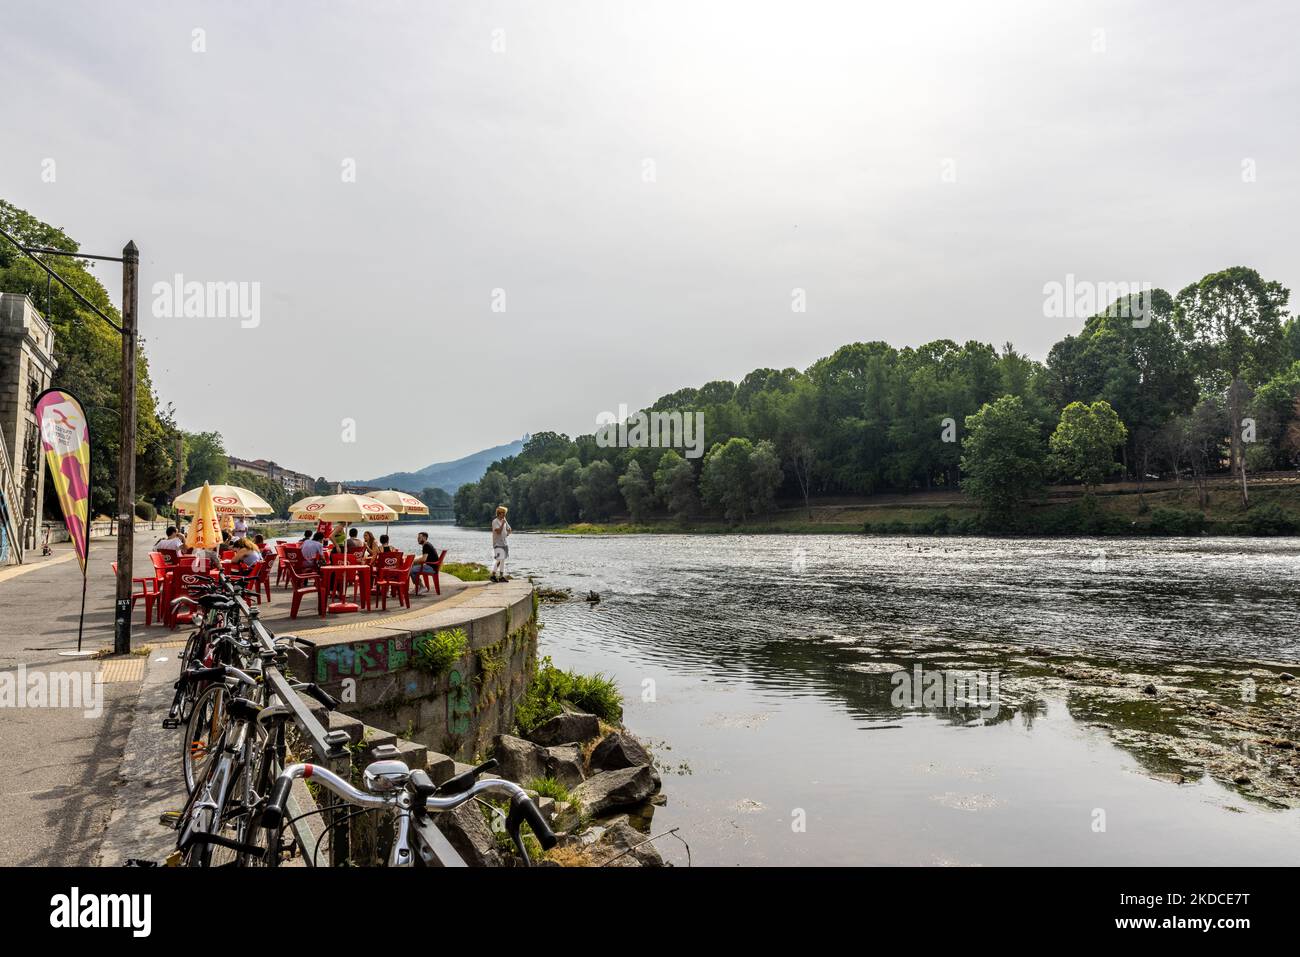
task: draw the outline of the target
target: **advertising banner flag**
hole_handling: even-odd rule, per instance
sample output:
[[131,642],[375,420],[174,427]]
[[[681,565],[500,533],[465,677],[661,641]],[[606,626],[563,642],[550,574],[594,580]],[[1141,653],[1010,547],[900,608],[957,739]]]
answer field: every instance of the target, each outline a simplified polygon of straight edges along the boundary
[[63,390],[49,389],[37,397],[35,414],[52,480],[71,540],[85,577],[87,561],[89,530],[91,449],[87,417],[79,401]]

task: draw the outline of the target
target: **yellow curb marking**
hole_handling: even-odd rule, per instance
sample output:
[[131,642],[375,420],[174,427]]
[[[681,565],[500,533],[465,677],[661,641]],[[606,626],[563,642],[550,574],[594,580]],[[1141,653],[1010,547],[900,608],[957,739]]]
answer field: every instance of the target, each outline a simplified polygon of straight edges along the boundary
[[145,657],[137,655],[126,656],[126,657],[102,659],[100,674],[103,682],[122,682],[143,680]]

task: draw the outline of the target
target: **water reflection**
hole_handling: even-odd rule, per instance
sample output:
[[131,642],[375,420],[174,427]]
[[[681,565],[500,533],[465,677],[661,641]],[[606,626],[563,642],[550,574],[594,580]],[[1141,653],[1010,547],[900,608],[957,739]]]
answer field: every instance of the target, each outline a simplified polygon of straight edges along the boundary
[[[1300,813],[1271,810],[1202,774],[1206,756],[1170,701],[1211,690],[1215,665],[1254,660],[1285,662],[1300,658],[1300,579],[1295,574],[1300,546],[1291,541],[1202,540],[1061,542],[756,536],[520,536],[512,549],[514,574],[539,574],[549,586],[602,594],[598,605],[576,601],[544,607],[542,649],[562,665],[613,674],[628,699],[626,721],[677,773],[664,774],[669,804],[656,813],[655,829],[681,825],[699,863],[1292,863],[1300,858]],[[999,675],[997,706],[897,707],[897,673],[978,672]],[[1122,677],[1088,672],[1094,660],[1137,674],[1191,667],[1184,685],[1148,697]],[[486,534],[438,528],[452,560],[489,560]],[[1108,831],[1092,830],[1093,811],[1107,809]],[[808,827],[791,828],[801,810]]]

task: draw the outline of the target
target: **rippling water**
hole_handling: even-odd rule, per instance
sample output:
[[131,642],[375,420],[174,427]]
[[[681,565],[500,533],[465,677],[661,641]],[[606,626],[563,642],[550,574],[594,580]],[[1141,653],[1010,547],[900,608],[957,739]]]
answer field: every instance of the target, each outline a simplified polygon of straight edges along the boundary
[[[1074,718],[1063,696],[1000,723],[972,725],[947,713],[891,707],[889,672],[923,660],[939,668],[995,643],[1095,654],[1138,666],[1253,661],[1295,663],[1300,658],[1300,545],[1293,540],[1232,539],[1015,541],[978,539],[680,535],[584,536],[518,534],[512,538],[512,574],[535,574],[549,586],[599,592],[602,600],[543,606],[541,650],[561,666],[613,675],[626,697],[626,724],[656,748],[670,804],[655,811],[653,831],[679,827],[697,864],[1297,863],[1300,859],[1300,812],[1262,809],[1208,779],[1183,787],[1149,777],[1104,731]],[[432,525],[432,539],[455,560],[491,562],[486,533]],[[670,861],[686,863],[684,848],[668,839],[657,842]],[[412,547],[415,529],[394,529],[394,543]],[[1093,830],[1100,810],[1106,831]]]

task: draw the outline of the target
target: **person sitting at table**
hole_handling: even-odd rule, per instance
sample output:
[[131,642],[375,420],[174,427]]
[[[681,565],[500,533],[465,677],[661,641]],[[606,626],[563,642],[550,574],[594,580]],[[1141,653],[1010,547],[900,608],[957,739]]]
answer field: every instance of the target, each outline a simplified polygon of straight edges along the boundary
[[264,559],[269,559],[275,556],[275,550],[270,544],[266,542],[262,534],[256,534],[253,539],[254,544],[257,546]]
[[166,535],[155,544],[153,550],[162,553],[168,564],[176,564],[176,560],[184,546],[184,540],[175,526],[167,526]]
[[359,553],[364,551],[365,547],[363,543],[358,536],[358,530],[355,526],[349,529],[346,541],[346,553],[350,558]]
[[305,541],[300,548],[301,566],[304,570],[315,570],[320,564],[325,551],[323,543],[324,535],[320,531],[316,531],[311,538]]
[[363,536],[364,553],[366,558],[374,558],[379,552],[379,546],[372,532],[366,531]]
[[245,537],[233,541],[235,551],[232,559],[237,566],[244,566],[235,570],[242,572],[248,571],[264,560],[260,548],[252,541]]
[[313,535],[313,531],[309,528],[304,530],[303,537],[300,544],[310,541]]
[[431,574],[436,571],[439,553],[437,549],[429,542],[427,533],[421,532],[416,536],[421,552],[420,562],[413,564],[410,573],[413,582],[418,581],[418,575],[425,573]]
[[379,536],[377,554],[383,554],[401,551],[389,545],[389,538],[388,534],[383,534]]

